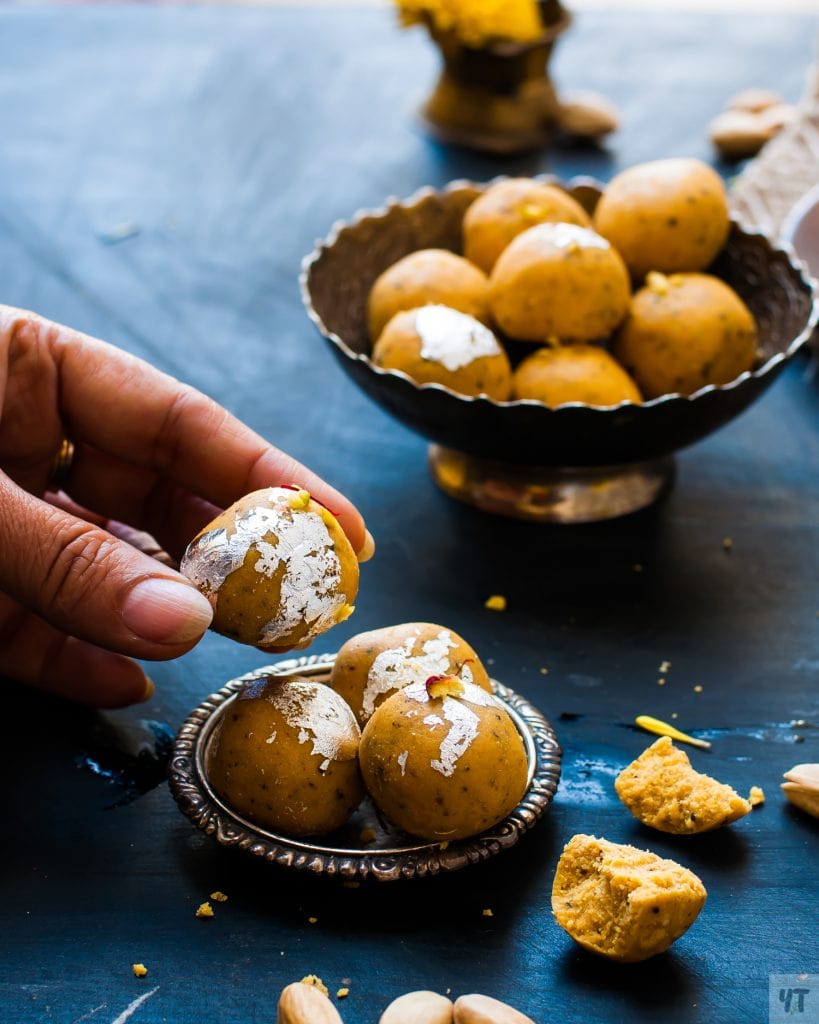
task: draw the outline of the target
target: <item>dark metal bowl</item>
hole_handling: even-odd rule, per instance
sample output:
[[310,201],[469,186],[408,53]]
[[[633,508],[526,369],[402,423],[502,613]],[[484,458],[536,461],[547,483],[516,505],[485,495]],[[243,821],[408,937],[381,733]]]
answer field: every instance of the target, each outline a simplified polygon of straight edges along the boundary
[[[500,402],[484,397],[465,397],[437,384],[418,385],[402,373],[379,368],[372,364],[366,322],[366,298],[376,277],[398,259],[415,250],[434,246],[460,252],[463,212],[486,186],[462,181],[437,191],[427,187],[406,200],[390,200],[382,210],[360,212],[348,223],[339,223],[303,262],[301,278],[302,296],[309,314],[344,369],[366,393],[407,426],[441,446],[487,459],[529,466],[568,467],[624,465],[660,458],[701,439],[742,412],[770,385],[814,330],[819,313],[811,282],[790,251],[775,246],[761,234],[733,222],[728,242],[710,270],[733,287],[751,309],[758,323],[760,355],[757,366],[724,386],[706,386],[690,396],[666,395],[638,405],[627,403],[607,409],[572,403],[553,409],[532,400]],[[573,179],[565,189],[592,210],[602,188],[590,179]]]

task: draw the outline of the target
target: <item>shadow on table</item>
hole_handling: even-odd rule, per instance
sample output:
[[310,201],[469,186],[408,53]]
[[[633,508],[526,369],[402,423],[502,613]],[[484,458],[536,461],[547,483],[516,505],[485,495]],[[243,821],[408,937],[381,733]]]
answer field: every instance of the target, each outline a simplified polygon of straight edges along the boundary
[[531,639],[533,627],[576,627],[578,632],[591,631],[596,641],[617,637],[618,644],[628,644],[632,637],[644,637],[647,622],[653,635],[717,636],[718,623],[737,615],[737,608],[775,600],[760,577],[759,563],[725,548],[721,524],[736,521],[735,502],[725,493],[698,492],[681,484],[663,500],[638,513],[600,523],[554,526],[503,519],[451,501],[443,496],[414,565],[407,586],[434,578],[441,602],[456,608],[465,598],[482,603],[490,593],[506,595],[508,614],[495,616],[490,624],[500,640]]
[[[681,596],[669,598],[662,572],[669,544],[668,529],[664,514],[665,500],[630,516],[599,523],[571,525],[547,525],[504,519],[443,498],[440,527],[429,531],[425,550],[420,556],[426,566],[436,565],[436,579],[456,578],[462,591],[475,591],[477,595],[503,591],[511,598],[526,599],[526,612],[536,615],[554,607],[565,610],[574,605],[582,614],[637,601],[684,603]],[[692,614],[702,603],[685,601]]]
[[816,839],[819,839],[819,819],[813,817],[806,812],[799,809],[790,804],[783,808],[783,812],[788,818],[789,824],[800,828],[804,831],[806,836],[812,836]]
[[623,964],[609,961],[580,949],[572,948],[555,964],[561,980],[578,990],[595,997],[616,995],[621,1004],[621,1019],[628,1020],[631,1014],[654,1008],[659,1014],[665,1006],[678,1006],[697,1002],[698,980],[684,960],[671,951],[637,964]]
[[486,862],[434,877],[396,882],[363,881],[351,884],[335,877],[315,876],[270,864],[236,849],[219,847],[213,840],[176,847],[180,869],[202,892],[213,886],[213,878],[229,878],[231,902],[259,916],[285,923],[304,925],[310,917],[318,917],[322,931],[345,933],[355,930],[375,940],[426,932],[435,921],[436,942],[462,944],[465,932],[499,932],[514,927],[516,919],[524,912],[530,914],[533,906],[542,908],[542,922],[551,929],[550,897],[552,872],[546,868],[556,857],[560,838],[549,815],[512,849]]
[[635,822],[631,836],[625,838],[627,842],[641,848],[650,848],[656,852],[659,845],[662,849],[661,855],[680,861],[693,870],[708,869],[715,871],[735,872],[748,862],[750,854],[749,842],[738,830],[726,827],[698,835],[674,835],[662,833]]
[[513,156],[498,157],[451,145],[442,145],[429,138],[430,164],[436,168],[440,180],[466,179],[478,182],[489,180],[500,175],[512,177],[529,177],[541,174],[553,174],[564,181],[581,174],[604,180],[611,178],[616,166],[613,156],[607,149],[590,143],[567,139],[560,139],[547,149]]
[[[78,705],[35,689],[0,680],[5,699],[5,712],[0,730],[0,769],[9,777],[23,775],[28,785],[14,790],[21,796],[24,811],[29,809],[32,795],[53,788],[36,784],[38,778],[50,779],[55,771],[64,772],[66,764],[100,779],[103,785],[99,789],[101,806],[114,808],[128,803],[165,782],[174,736],[173,730],[167,723],[151,719],[143,708],[114,712],[101,711]],[[30,723],[29,728],[20,728],[20,722]]]

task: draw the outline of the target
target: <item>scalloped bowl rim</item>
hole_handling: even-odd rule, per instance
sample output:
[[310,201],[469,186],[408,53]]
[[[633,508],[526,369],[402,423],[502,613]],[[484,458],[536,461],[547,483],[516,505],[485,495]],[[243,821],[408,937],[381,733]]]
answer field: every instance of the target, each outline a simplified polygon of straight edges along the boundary
[[[485,189],[494,184],[509,179],[510,175],[499,175],[482,183],[466,179],[456,179],[439,188],[429,185],[421,187],[404,199],[389,195],[381,207],[359,209],[350,220],[336,220],[325,238],[317,240],[312,251],[302,259],[299,282],[302,300],[309,317],[323,336],[339,348],[347,359],[361,363],[377,376],[400,379],[418,391],[439,391],[465,404],[486,404],[499,408],[527,407],[544,409],[545,414],[554,414],[562,410],[585,409],[597,414],[611,413],[624,408],[646,410],[673,402],[689,404],[713,392],[731,392],[752,378],[762,379],[783,362],[789,360],[808,341],[819,322],[819,284],[809,273],[805,261],[799,258],[791,244],[783,240],[775,242],[761,229],[749,225],[741,218],[732,214],[729,220],[746,235],[761,237],[770,247],[772,252],[784,255],[811,295],[811,312],[804,327],[783,352],[777,352],[756,369],[745,371],[724,385],[707,385],[688,395],[675,392],[665,394],[641,403],[627,401],[605,406],[571,402],[552,407],[534,399],[495,400],[486,395],[470,396],[461,394],[442,384],[436,383],[419,384],[403,371],[385,369],[374,364],[369,355],[355,352],[338,334],[328,328],[314,307],[309,286],[311,268],[336,242],[341,233],[369,219],[381,220],[395,208],[409,208],[431,196],[439,196],[465,188]],[[584,187],[602,191],[605,185],[597,179],[586,175],[572,177],[565,185],[556,175],[536,175],[533,179],[569,189]]]
[[809,214],[819,207],[819,181],[800,197],[787,214],[781,228],[778,240],[778,244],[788,252],[792,253],[794,263],[800,265],[807,276],[815,283],[819,285],[819,267],[814,274],[806,258],[800,256],[795,245],[799,231]]

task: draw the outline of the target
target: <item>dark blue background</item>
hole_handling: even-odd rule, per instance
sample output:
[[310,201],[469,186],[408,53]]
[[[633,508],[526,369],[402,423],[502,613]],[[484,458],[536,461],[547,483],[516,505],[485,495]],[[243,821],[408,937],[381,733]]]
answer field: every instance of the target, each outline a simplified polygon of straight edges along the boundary
[[[676,489],[663,505],[618,523],[559,529],[504,522],[453,504],[435,490],[426,472],[424,444],[371,405],[341,374],[301,310],[296,278],[300,258],[336,219],[424,185],[509,171],[610,174],[638,160],[677,154],[710,157],[705,126],[731,93],[748,85],[772,86],[796,100],[814,47],[815,19],[794,15],[691,15],[610,11],[583,14],[560,44],[554,69],[561,88],[598,88],[619,104],[624,124],[606,152],[571,147],[505,164],[433,146],[414,126],[414,110],[432,84],[436,55],[421,31],[399,34],[388,9],[125,8],[0,9],[0,298],[109,339],[203,389],[346,491],[363,509],[380,549],[363,574],[357,616],[314,646],[331,651],[355,631],[413,618],[442,622],[467,635],[499,678],[532,699],[553,720],[565,748],[564,777],[553,809],[533,834],[492,864],[428,883],[354,890],[287,874],[218,847],[179,815],[164,784],[115,809],[124,788],[80,767],[85,756],[108,757],[95,716],[6,685],[0,740],[4,787],[0,839],[0,1001],[4,1021],[111,1022],[139,995],[160,987],[130,1018],[139,1023],[272,1022],[281,986],[314,971],[334,990],[347,978],[346,1024],[372,1023],[389,1000],[410,988],[482,992],[510,1001],[538,1021],[764,1021],[769,972],[817,971],[817,822],[786,807],[777,787],[782,772],[798,761],[819,761],[819,731],[790,726],[794,719],[818,720],[819,400],[803,359],[743,418],[680,457]],[[549,896],[554,865],[562,845],[578,830],[649,847],[693,867],[710,891],[702,917],[668,954],[641,966],[614,966],[583,954],[551,920]],[[628,725],[638,713],[677,714],[681,727],[713,730],[714,749],[693,762],[743,791],[762,784],[769,802],[728,831],[683,841],[649,832],[632,820],[613,795],[613,775],[648,743]],[[135,723],[144,715],[176,727],[203,696],[265,659],[220,637],[211,636],[178,663],[152,666],[156,699],[118,719]],[[216,887],[230,894],[211,922],[195,920],[194,909]],[[482,608],[490,592],[508,596],[503,615]],[[662,660],[673,662],[665,688],[656,686]],[[132,962],[145,961],[150,976],[134,980]]]

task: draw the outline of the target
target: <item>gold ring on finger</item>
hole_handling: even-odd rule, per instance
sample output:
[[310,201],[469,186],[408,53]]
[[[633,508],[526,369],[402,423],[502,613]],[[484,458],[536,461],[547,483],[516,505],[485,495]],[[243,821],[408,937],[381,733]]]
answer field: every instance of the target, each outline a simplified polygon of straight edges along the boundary
[[75,453],[75,445],[68,439],[64,437],[53,460],[47,486],[48,491],[57,492],[65,489],[73,462]]

